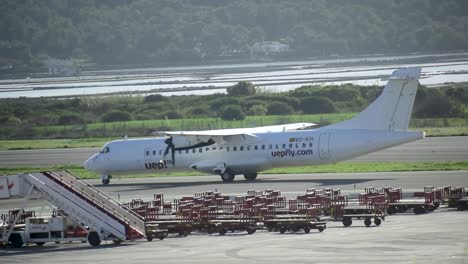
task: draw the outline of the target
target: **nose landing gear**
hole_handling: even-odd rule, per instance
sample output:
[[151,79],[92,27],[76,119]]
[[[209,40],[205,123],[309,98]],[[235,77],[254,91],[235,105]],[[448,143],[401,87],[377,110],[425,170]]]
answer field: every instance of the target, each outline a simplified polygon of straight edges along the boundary
[[110,175],[101,175],[102,184],[104,185],[108,185],[110,183],[110,179],[113,177]]

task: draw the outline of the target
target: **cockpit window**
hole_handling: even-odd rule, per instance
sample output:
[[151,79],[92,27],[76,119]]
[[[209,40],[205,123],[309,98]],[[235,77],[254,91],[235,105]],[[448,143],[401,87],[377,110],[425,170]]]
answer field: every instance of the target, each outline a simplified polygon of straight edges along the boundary
[[110,148],[109,147],[105,147],[101,149],[100,153],[109,153],[110,152]]

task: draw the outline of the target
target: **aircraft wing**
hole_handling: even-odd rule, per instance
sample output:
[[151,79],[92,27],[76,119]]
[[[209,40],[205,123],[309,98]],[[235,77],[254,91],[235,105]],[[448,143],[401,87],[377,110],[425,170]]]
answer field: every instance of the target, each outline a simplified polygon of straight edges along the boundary
[[168,136],[228,136],[251,135],[257,133],[280,132],[285,131],[289,131],[307,128],[317,125],[313,123],[293,123],[291,124],[276,125],[268,126],[264,126],[249,128],[245,128],[223,129],[215,130],[193,131],[172,131],[154,132],[153,135]]
[[259,142],[259,140],[255,133],[279,132],[296,130],[314,126],[317,124],[311,123],[293,123],[291,124],[265,126],[250,128],[221,129],[217,130],[191,131],[170,131],[154,132],[153,135],[164,136],[171,137],[175,146],[180,147],[192,146],[200,143],[207,142],[211,140],[217,143],[250,143]]

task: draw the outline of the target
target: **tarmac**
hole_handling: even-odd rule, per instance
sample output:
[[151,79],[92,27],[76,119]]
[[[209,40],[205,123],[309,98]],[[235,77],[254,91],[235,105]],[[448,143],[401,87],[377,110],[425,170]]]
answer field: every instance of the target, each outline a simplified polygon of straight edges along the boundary
[[[405,162],[428,161],[464,161],[468,160],[468,136],[460,136],[458,137],[431,137],[394,147],[384,150],[359,157],[346,162]],[[0,167],[32,167],[75,164],[80,165],[88,158],[100,150],[97,148],[76,148],[72,149],[51,149],[29,150],[16,150],[0,151]]]
[[[244,233],[229,233],[225,236],[200,234],[195,233],[185,238],[172,235],[164,240],[125,242],[118,246],[109,241],[94,249],[86,243],[54,244],[47,244],[41,247],[31,246],[20,249],[0,249],[0,259],[5,263],[152,263],[332,263],[468,263],[468,211],[441,208],[434,212],[422,215],[406,214],[388,216],[380,227],[372,226],[367,228],[359,221],[354,221],[353,226],[344,228],[340,222],[329,223],[327,229],[321,233],[315,230],[308,234],[300,233],[271,233],[261,230],[251,236]],[[250,189],[262,190],[267,189],[281,190],[284,195],[291,197],[304,192],[308,188],[339,188],[346,193],[358,193],[368,186],[380,187],[387,186],[402,187],[405,192],[421,190],[426,185],[441,186],[447,185],[468,187],[468,171],[444,171],[438,172],[351,173],[303,174],[281,175],[259,175],[259,180],[254,183],[239,181],[229,184],[223,184],[217,176],[209,176],[158,178],[113,179],[109,186],[97,185],[101,190],[122,201],[126,201],[132,198],[150,199],[154,193],[164,193],[166,199],[190,195],[200,191],[216,190],[229,195],[243,194]],[[21,200],[2,200],[0,204],[0,208],[15,207]],[[91,183],[98,184],[99,180],[92,180]],[[38,205],[36,200],[30,206]]]

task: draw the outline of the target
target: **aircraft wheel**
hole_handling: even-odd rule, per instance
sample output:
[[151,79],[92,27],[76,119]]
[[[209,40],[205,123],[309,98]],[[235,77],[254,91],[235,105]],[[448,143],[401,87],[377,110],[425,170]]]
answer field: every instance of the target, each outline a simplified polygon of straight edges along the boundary
[[102,183],[102,184],[106,185],[110,183],[111,176],[109,175],[101,175]]
[[256,180],[258,174],[256,173],[246,173],[245,175],[244,173],[244,178],[248,181],[252,181]]
[[233,182],[233,181],[235,177],[235,176],[229,169],[225,169],[227,170],[222,174],[221,173],[221,178],[223,182]]

